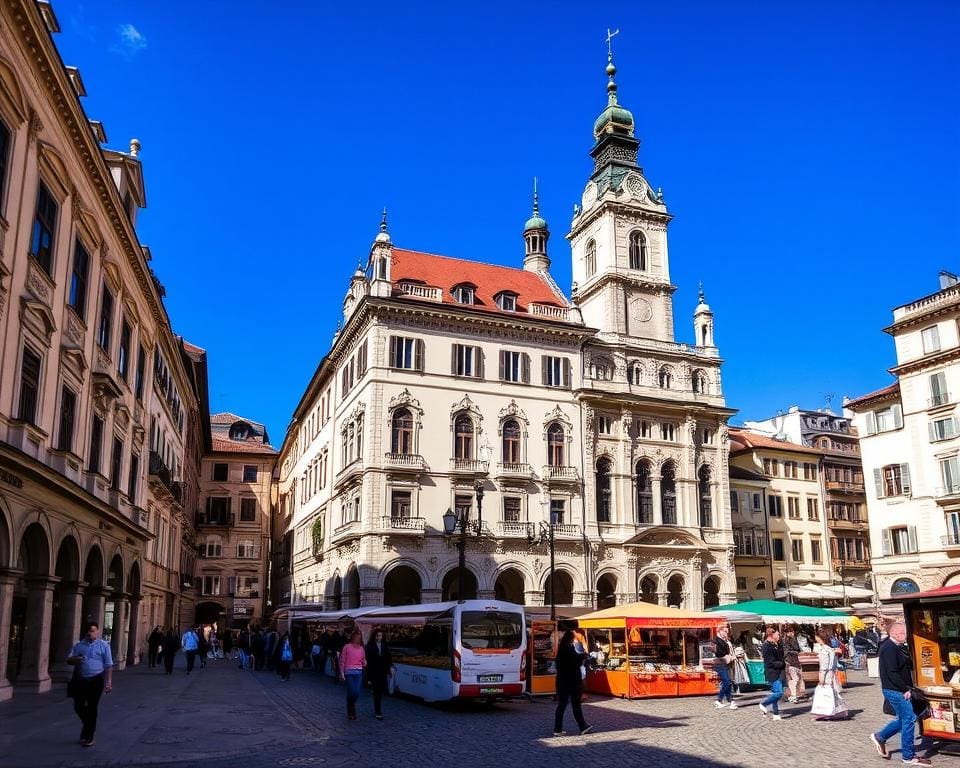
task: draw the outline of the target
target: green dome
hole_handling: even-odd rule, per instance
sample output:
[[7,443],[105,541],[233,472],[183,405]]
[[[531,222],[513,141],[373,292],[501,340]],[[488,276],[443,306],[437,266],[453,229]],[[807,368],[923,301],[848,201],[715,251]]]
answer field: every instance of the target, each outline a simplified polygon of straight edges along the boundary
[[536,212],[532,217],[528,219],[523,230],[527,231],[535,229],[547,229],[548,227],[546,220],[539,216]]
[[632,135],[634,124],[633,116],[631,112],[618,104],[609,104],[596,120],[593,129],[595,138],[599,139],[602,134],[607,132],[608,126],[611,126],[615,132],[625,131]]

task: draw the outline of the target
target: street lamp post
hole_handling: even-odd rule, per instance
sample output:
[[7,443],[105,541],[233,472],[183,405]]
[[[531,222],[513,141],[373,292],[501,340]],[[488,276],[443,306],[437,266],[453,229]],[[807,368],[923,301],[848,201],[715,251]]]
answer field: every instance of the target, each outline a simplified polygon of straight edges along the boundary
[[550,598],[550,621],[556,621],[556,609],[554,575],[555,571],[555,532],[556,514],[551,509],[548,523],[540,522],[538,531],[534,533],[533,529],[528,529],[528,543],[531,547],[534,543],[541,544],[547,543],[549,547],[549,572]]
[[474,484],[475,495],[477,502],[478,509],[477,524],[477,531],[478,533],[482,531],[482,503],[484,495],[484,483],[483,479],[477,479]]
[[467,519],[468,515],[466,510],[459,514],[449,508],[443,516],[444,531],[446,536],[452,536],[459,529],[459,537],[456,544],[458,552],[458,601],[463,602],[465,562],[466,534],[469,523]]

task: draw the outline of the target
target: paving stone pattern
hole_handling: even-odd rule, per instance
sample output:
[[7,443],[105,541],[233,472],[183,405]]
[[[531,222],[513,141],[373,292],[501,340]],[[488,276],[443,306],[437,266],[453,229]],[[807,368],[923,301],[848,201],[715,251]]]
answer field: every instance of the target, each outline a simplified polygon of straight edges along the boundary
[[[186,768],[272,768],[282,766],[341,766],[397,768],[468,768],[501,764],[531,768],[566,765],[619,766],[641,764],[688,768],[800,766],[812,768],[854,768],[899,765],[899,751],[888,764],[877,756],[866,737],[884,723],[878,685],[861,673],[853,673],[845,695],[853,718],[843,722],[812,722],[808,705],[783,705],[785,720],[778,722],[762,717],[756,705],[763,692],[743,693],[736,711],[716,710],[708,697],[629,701],[590,696],[584,711],[595,732],[579,737],[569,711],[565,722],[572,735],[552,737],[553,703],[547,698],[502,704],[428,705],[407,699],[385,699],[385,721],[374,720],[370,695],[364,692],[355,723],[345,719],[345,688],[308,670],[295,672],[288,683],[273,674],[241,671],[229,660],[214,661],[187,677],[180,657],[173,677],[141,666],[115,674],[115,691],[102,699],[96,746],[86,749],[78,746],[79,723],[61,687],[51,694],[18,697],[0,705],[0,767],[13,768],[162,765]],[[960,766],[958,758],[942,754],[932,756],[934,766]]]

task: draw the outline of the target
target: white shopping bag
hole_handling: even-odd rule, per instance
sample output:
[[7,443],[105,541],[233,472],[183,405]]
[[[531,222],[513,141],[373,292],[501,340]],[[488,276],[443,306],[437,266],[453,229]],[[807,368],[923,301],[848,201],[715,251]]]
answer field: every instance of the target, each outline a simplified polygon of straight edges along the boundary
[[818,685],[815,690],[811,712],[813,715],[829,717],[835,715],[835,694],[831,685]]

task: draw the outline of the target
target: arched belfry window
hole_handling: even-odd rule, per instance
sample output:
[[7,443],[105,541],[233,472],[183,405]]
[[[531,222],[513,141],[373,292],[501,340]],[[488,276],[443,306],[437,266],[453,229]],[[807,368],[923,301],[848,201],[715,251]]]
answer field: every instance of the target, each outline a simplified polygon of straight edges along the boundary
[[596,491],[597,521],[600,523],[609,523],[611,519],[612,496],[611,479],[610,475],[611,471],[611,464],[610,460],[604,457],[597,462],[596,471]]
[[643,271],[647,270],[647,247],[646,238],[643,232],[638,229],[630,233],[629,242],[629,265],[630,269],[639,270]]
[[589,280],[596,272],[596,241],[592,239],[588,241],[586,246],[585,261],[586,276]]
[[701,527],[712,527],[712,508],[711,481],[710,469],[706,466],[702,466],[698,474],[698,496],[700,523]]
[[455,458],[459,459],[468,460],[473,458],[474,446],[474,427],[473,420],[467,414],[459,414],[456,419],[454,425],[455,441]]
[[673,462],[666,462],[663,467],[661,473],[660,492],[661,490],[661,505],[663,520],[663,524],[673,525],[677,525],[677,501],[675,470]]
[[413,454],[413,417],[411,411],[406,408],[399,408],[393,413],[391,427],[391,452],[395,454]]
[[565,466],[565,446],[566,438],[564,429],[562,425],[558,423],[554,423],[549,428],[547,432],[548,454],[548,464],[552,467],[560,467]]
[[707,393],[707,389],[708,387],[706,374],[701,369],[694,372],[692,379],[694,393],[703,394]]
[[669,389],[671,388],[672,380],[671,374],[668,368],[665,367],[660,369],[658,376],[658,383],[660,388]]

